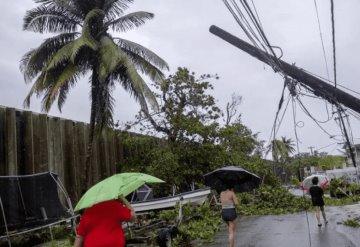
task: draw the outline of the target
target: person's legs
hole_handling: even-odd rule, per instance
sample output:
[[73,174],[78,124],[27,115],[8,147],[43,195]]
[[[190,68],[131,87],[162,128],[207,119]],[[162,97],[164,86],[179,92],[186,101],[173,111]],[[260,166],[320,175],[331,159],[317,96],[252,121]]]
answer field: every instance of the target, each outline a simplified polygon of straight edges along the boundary
[[229,221],[229,225],[228,223],[229,229],[229,237],[230,247],[234,247],[234,240],[235,226],[235,222],[233,221]]
[[318,224],[319,228],[321,226],[320,215],[320,207],[319,206],[315,206],[316,212],[316,217]]
[[321,208],[320,206],[320,208],[322,215],[323,218],[326,225],[328,223],[325,212],[324,207],[323,205]]

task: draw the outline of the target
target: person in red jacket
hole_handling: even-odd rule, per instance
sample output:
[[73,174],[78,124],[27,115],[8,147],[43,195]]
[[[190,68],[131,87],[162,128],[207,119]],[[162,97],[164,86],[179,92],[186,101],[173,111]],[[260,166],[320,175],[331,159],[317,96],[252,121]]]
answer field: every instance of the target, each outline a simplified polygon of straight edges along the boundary
[[81,217],[79,225],[78,225],[76,238],[74,243],[74,247],[125,247],[125,239],[122,227],[122,222],[136,221],[136,215],[131,205],[124,197],[120,197],[119,201],[113,200],[102,202],[94,205],[86,210]]

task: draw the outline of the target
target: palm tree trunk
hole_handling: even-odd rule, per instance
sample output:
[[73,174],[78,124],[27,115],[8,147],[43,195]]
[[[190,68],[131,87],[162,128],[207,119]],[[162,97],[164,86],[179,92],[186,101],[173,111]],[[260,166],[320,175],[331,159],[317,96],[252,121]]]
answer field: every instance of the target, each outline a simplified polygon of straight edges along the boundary
[[88,188],[90,188],[92,180],[92,159],[94,139],[96,126],[96,115],[97,101],[98,103],[97,97],[97,93],[99,85],[97,71],[97,66],[95,63],[93,66],[93,70],[91,82],[91,110],[90,121],[87,151],[86,156],[86,160],[83,175],[83,182],[86,186],[84,188],[85,192]]
[[95,126],[95,112],[93,109],[93,105],[94,103],[93,102],[91,108],[90,125],[89,130],[88,143],[86,155],[86,159],[83,176],[83,181],[86,186],[84,187],[85,191],[91,186],[91,182],[92,178],[91,174],[92,172],[92,164],[91,160],[93,149],[94,138]]

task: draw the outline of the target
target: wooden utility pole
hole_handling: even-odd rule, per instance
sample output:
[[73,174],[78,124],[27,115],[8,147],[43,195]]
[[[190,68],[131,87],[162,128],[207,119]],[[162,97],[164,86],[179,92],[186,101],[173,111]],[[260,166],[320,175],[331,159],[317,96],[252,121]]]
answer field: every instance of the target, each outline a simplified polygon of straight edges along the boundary
[[350,156],[354,167],[356,168],[357,167],[354,152],[349,139],[345,125],[342,115],[341,111],[343,110],[339,107],[338,110],[339,118],[336,118],[336,120],[339,119],[340,123],[340,127],[341,125],[344,131],[344,135],[346,140],[347,145],[348,144]]
[[212,25],[210,28],[210,32],[258,59],[266,64],[271,65],[269,61],[279,61],[279,65],[284,73],[290,77],[312,89],[315,95],[325,99],[332,104],[336,105],[341,104],[359,113],[360,113],[360,99],[357,98],[343,91],[320,79],[307,73],[300,68],[296,67],[295,65],[291,65],[262,51],[257,48],[238,38],[220,28],[216,26]]

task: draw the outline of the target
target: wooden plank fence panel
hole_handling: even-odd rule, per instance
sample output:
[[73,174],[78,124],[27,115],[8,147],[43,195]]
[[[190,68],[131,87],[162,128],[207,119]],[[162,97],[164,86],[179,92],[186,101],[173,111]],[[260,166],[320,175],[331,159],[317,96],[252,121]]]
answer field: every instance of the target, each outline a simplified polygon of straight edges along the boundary
[[86,129],[85,124],[80,122],[76,122],[75,125],[75,133],[77,140],[77,148],[76,146],[74,147],[78,149],[77,152],[77,156],[76,171],[78,182],[77,190],[80,196],[82,193],[82,184],[84,184],[85,178],[84,170],[85,166],[86,158],[87,142]]
[[40,171],[44,172],[49,171],[48,156],[48,118],[47,114],[40,114],[39,117],[39,126],[41,133],[42,131],[40,138],[40,162],[39,167]]
[[87,152],[88,148],[89,130],[89,126],[88,124],[84,124],[84,139],[85,139],[84,143],[85,153],[83,167],[81,169],[82,181],[82,185],[85,185],[82,190],[85,190],[86,187],[87,177],[86,178],[87,175],[85,171],[86,164]]
[[6,166],[6,157],[5,159],[6,153],[6,145],[5,141],[6,125],[6,109],[2,107],[0,107],[0,174],[1,176],[6,175],[8,175],[5,168]]
[[64,183],[63,179],[65,174],[64,167],[63,159],[62,138],[60,118],[49,118],[48,123],[49,123],[48,132],[48,138],[49,142],[48,149],[49,156],[48,154],[49,164],[49,170],[59,175],[61,181]]
[[[32,112],[17,110],[13,108],[0,107],[0,175],[15,175],[25,173],[27,174],[51,171],[58,175],[68,192],[72,201],[76,203],[86,186],[84,182],[87,178],[84,172],[86,159],[88,140],[89,128],[88,124],[71,121]],[[130,133],[123,133],[118,130],[113,130],[109,129],[101,138],[95,137],[93,148],[93,154],[91,158],[90,183],[94,184],[102,179],[120,171],[125,172],[121,169],[125,161],[140,153],[146,152],[150,146],[123,145],[122,134],[133,136],[136,134]],[[154,141],[155,146],[161,142]]]
[[79,164],[79,159],[80,153],[79,146],[79,142],[76,125],[75,122],[72,122],[68,120],[67,122],[69,122],[69,128],[71,123],[71,128],[73,133],[72,135],[73,143],[72,141],[73,147],[72,149],[73,153],[73,163],[71,168],[72,174],[72,182],[76,201],[80,199],[81,195],[81,190],[79,189],[80,185],[80,179],[79,181],[80,174],[77,168]]
[[93,145],[92,157],[91,164],[91,168],[90,166],[91,172],[91,179],[93,185],[101,180],[101,172],[100,168],[101,162],[99,152],[100,154],[100,138],[98,137],[94,137],[95,139]]
[[49,171],[56,173],[60,176],[62,176],[56,171],[55,166],[55,155],[56,145],[55,143],[57,138],[56,137],[56,131],[57,123],[57,118],[49,118],[48,121],[48,165]]
[[34,147],[33,151],[34,155],[34,165],[35,173],[39,172],[39,164],[41,163],[40,156],[40,138],[41,132],[39,126],[39,116],[38,114],[34,114],[32,115],[33,131],[33,139]]
[[46,172],[49,170],[48,163],[48,136],[47,115],[45,114],[41,114],[37,115],[33,115],[33,120],[34,146],[34,150],[35,158],[34,156],[35,164],[35,172],[37,173]]
[[5,169],[5,173],[9,175],[17,175],[18,173],[17,158],[17,153],[16,132],[16,112],[14,108],[7,108],[5,114],[6,114],[6,118],[5,131],[6,131],[5,138]]
[[24,130],[24,137],[23,135],[24,141],[24,164],[25,170],[27,174],[31,174],[35,173],[35,169],[34,150],[33,127],[33,123],[32,118],[33,114],[29,111],[25,111],[23,112]]
[[[75,171],[74,142],[74,133],[73,122],[68,120],[60,120],[65,123],[64,124],[64,133],[65,139],[63,140],[64,174],[64,180],[66,185],[69,190],[68,192],[72,199],[73,198],[78,198],[78,194],[75,188],[77,187],[77,179]],[[71,187],[68,186],[71,185]]]

